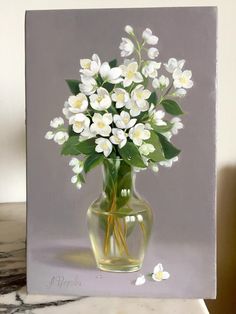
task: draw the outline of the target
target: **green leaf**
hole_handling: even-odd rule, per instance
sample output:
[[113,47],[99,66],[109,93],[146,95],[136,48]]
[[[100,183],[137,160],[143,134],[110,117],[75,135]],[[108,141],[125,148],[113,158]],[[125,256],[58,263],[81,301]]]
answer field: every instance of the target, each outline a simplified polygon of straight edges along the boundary
[[110,61],[109,64],[111,68],[118,66],[117,65],[117,59],[114,59]]
[[165,156],[164,156],[161,144],[158,136],[154,131],[150,131],[151,135],[149,139],[144,142],[147,143],[154,145],[155,151],[149,154],[147,157],[151,159],[152,161],[157,162],[165,160]]
[[89,155],[95,152],[95,148],[96,144],[95,143],[95,139],[93,138],[89,139],[88,139],[81,142],[76,146],[77,148],[80,152],[81,153],[87,155]]
[[63,145],[61,150],[61,154],[64,155],[77,155],[81,153],[77,146],[79,142],[78,140],[78,136],[71,136]]
[[167,113],[169,113],[169,114],[177,116],[182,114],[184,113],[181,108],[179,104],[176,101],[168,99],[166,99],[161,101],[161,104]]
[[149,98],[148,99],[149,104],[153,104],[156,105],[157,101],[157,97],[156,92],[152,92]]
[[171,143],[166,139],[166,137],[159,133],[158,132],[158,136],[163,149],[164,155],[166,159],[170,159],[173,158],[179,154],[182,151],[177,148]]
[[101,86],[104,88],[109,92],[111,92],[113,90],[114,86],[115,85],[108,82],[105,83]]
[[97,166],[101,163],[103,162],[104,156],[103,154],[101,154],[95,153],[91,155],[87,157],[87,158],[84,163],[84,169],[85,173],[87,173],[91,170]]
[[159,125],[151,124],[152,127],[156,132],[163,133],[167,132],[171,130],[173,126],[173,124],[167,121],[166,120],[166,125]]
[[79,180],[83,183],[85,183],[85,181],[84,177],[82,173],[78,174],[78,176]]
[[143,161],[138,149],[132,142],[127,142],[125,146],[121,148],[118,148],[119,153],[126,163],[132,166],[140,168],[146,168],[146,166]]
[[76,95],[80,92],[80,88],[79,87],[80,81],[76,80],[68,80],[70,79],[66,80],[66,81],[71,92],[75,95]]

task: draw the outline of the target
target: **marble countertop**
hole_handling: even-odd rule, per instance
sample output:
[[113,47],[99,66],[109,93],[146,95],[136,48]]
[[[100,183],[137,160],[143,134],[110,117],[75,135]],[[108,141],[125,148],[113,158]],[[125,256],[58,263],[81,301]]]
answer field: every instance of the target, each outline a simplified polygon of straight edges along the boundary
[[59,314],[63,313],[78,314],[129,314],[134,312],[138,314],[147,314],[151,313],[166,314],[205,314],[209,313],[203,300],[165,299],[118,298],[84,297],[66,297],[38,295],[28,295],[25,288],[26,278],[25,251],[25,245],[26,229],[25,225],[26,219],[25,203],[9,203],[7,204],[0,204],[0,313],[24,313],[28,314],[49,313],[51,314],[55,313]]

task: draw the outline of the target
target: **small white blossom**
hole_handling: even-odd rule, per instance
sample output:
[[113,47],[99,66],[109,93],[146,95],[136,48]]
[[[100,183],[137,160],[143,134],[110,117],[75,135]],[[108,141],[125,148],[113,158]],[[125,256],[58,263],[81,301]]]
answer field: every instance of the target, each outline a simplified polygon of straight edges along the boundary
[[181,88],[177,89],[174,93],[174,96],[180,97],[184,97],[186,95],[187,91],[183,88]]
[[130,110],[130,112],[129,112],[132,117],[137,117],[140,113],[148,110],[149,108],[149,103],[146,101],[141,103],[143,104],[139,105],[133,100],[132,100],[127,103],[126,108]]
[[80,160],[74,157],[70,160],[69,164],[72,168],[73,166],[72,171],[77,174],[78,174],[82,173],[83,169],[83,162]]
[[88,106],[88,102],[87,98],[84,93],[80,93],[75,96],[73,95],[69,97],[68,102],[69,106],[68,110],[72,112],[73,113],[78,113],[86,111]]
[[154,88],[162,88],[160,89],[168,87],[169,83],[169,78],[164,76],[165,75],[161,75],[159,78],[155,78],[152,82],[153,89]]
[[80,91],[86,95],[90,95],[94,93],[97,89],[97,84],[96,80],[92,77],[87,76],[83,75],[81,75],[81,84],[79,84]]
[[93,109],[100,111],[102,111],[109,108],[110,107],[112,102],[108,91],[104,88],[103,87],[99,87],[96,94],[93,94],[89,96],[90,100],[90,104]]
[[86,115],[82,113],[78,113],[78,114],[71,116],[69,120],[69,124],[72,125],[73,131],[77,133],[81,133],[84,129],[88,128],[90,124],[90,120]]
[[173,124],[171,131],[174,135],[178,134],[178,130],[182,129],[184,126],[179,117],[175,117],[173,118],[172,118],[170,122]]
[[152,59],[153,59],[157,58],[159,54],[159,50],[157,48],[153,47],[152,47],[150,48],[149,48],[147,53],[149,58]]
[[63,131],[61,131],[57,132],[54,136],[54,140],[57,144],[62,145],[67,141],[69,137],[68,133]]
[[161,65],[160,61],[159,63],[154,61],[147,61],[143,67],[142,70],[142,74],[146,77],[154,78],[158,76],[158,71],[156,70],[160,69]]
[[125,29],[125,32],[129,34],[133,34],[134,32],[133,27],[129,25],[126,25],[124,29]]
[[153,145],[148,143],[144,143],[146,144],[142,144],[139,148],[139,151],[141,155],[147,156],[151,153],[155,151],[155,149]]
[[120,44],[119,48],[121,51],[121,55],[122,57],[126,57],[130,55],[134,52],[134,45],[132,41],[130,39],[126,38],[122,38],[122,42]]
[[157,44],[159,39],[158,38],[157,36],[153,35],[151,29],[147,28],[146,28],[143,33],[142,36],[143,40],[144,39],[146,43],[151,45],[155,45]]
[[96,54],[94,54],[93,53],[91,61],[90,59],[82,59],[80,60],[80,64],[82,68],[80,71],[83,75],[88,76],[92,76],[96,75],[99,71],[101,64],[101,62],[99,56]]
[[157,163],[152,163],[150,166],[152,171],[156,173],[159,171],[159,168]]
[[114,134],[110,137],[110,141],[114,144],[119,146],[119,148],[121,148],[125,146],[127,142],[127,137],[124,131],[120,129],[116,128],[113,128],[112,130],[112,134]]
[[63,118],[59,117],[58,117],[54,118],[54,119],[50,121],[50,126],[53,128],[57,128],[63,125],[64,123],[64,122]]
[[134,126],[137,120],[138,119],[134,119],[136,118],[131,119],[129,113],[125,111],[122,111],[119,115],[117,114],[114,115],[113,120],[117,127],[118,128],[122,129],[126,129],[130,128]]
[[111,83],[114,84],[120,83],[123,79],[120,77],[122,73],[122,70],[118,67],[111,68],[108,62],[104,62],[101,66],[99,71],[101,76],[103,80]]
[[168,160],[162,161],[161,160],[160,165],[168,168],[172,166],[174,162],[177,162],[178,160],[178,156],[177,156],[173,158]]
[[158,110],[154,112],[152,116],[152,121],[153,121],[155,125],[159,126],[163,126],[167,124],[165,123],[167,122],[163,121],[164,115],[165,117],[165,112],[161,110]]
[[103,115],[102,115],[98,113],[94,113],[93,117],[92,118],[93,123],[90,128],[91,132],[93,132],[102,136],[109,136],[111,132],[111,128],[110,125],[112,122],[112,114],[110,113],[106,113]]
[[45,139],[50,140],[54,138],[54,133],[52,131],[48,131],[45,135]]
[[143,78],[140,72],[138,72],[138,63],[136,62],[131,62],[126,65],[124,64],[120,66],[120,67],[122,71],[122,76],[124,76],[124,80],[123,83],[124,87],[126,87],[130,86],[133,82],[138,83],[143,81]]
[[165,69],[168,71],[166,72],[172,73],[177,69],[182,69],[185,63],[185,60],[179,60],[178,62],[178,60],[174,58],[170,58],[167,63],[164,63]]
[[69,101],[65,101],[64,106],[62,110],[63,113],[68,120],[73,114],[70,110],[69,111],[70,106],[68,102]]
[[193,81],[191,80],[192,74],[192,72],[188,70],[183,71],[179,69],[176,69],[173,74],[174,83],[173,83],[175,88],[187,88],[187,89],[192,87],[193,85]]
[[96,136],[96,132],[92,132],[90,128],[91,127],[85,127],[83,131],[80,133],[80,137],[79,140],[81,141],[86,140],[90,138],[92,138]]
[[116,88],[113,90],[113,94],[111,96],[112,100],[117,103],[115,105],[118,109],[123,107],[128,103],[129,99],[129,95],[124,89],[120,88]]
[[112,144],[108,139],[104,138],[97,138],[95,141],[95,142],[97,145],[95,148],[96,152],[100,153],[102,152],[106,158],[107,157],[108,157],[112,151]]
[[146,107],[148,106],[147,101],[148,98],[150,97],[151,93],[149,90],[146,89],[145,90],[143,85],[140,84],[135,87],[136,88],[132,91],[131,96],[132,100],[134,100],[138,106],[139,107],[141,108]]
[[144,275],[141,275],[136,279],[135,284],[137,286],[139,286],[145,284],[146,280]]
[[140,146],[142,145],[143,141],[149,139],[151,134],[149,130],[146,130],[144,124],[140,123],[134,126],[134,127],[130,129],[129,133],[129,137],[131,138],[135,145]]
[[155,281],[160,281],[168,279],[170,276],[170,275],[166,270],[165,272],[161,263],[160,263],[158,264],[154,267],[153,275],[152,273],[152,279]]
[[82,185],[81,181],[79,180],[78,175],[74,175],[71,179],[71,183],[76,184],[76,187],[79,189],[81,189]]

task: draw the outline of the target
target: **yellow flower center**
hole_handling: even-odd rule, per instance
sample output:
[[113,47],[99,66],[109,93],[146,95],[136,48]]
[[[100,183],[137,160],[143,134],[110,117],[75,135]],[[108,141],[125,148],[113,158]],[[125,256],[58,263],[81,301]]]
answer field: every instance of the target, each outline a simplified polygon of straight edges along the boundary
[[139,138],[141,137],[141,132],[142,134],[141,130],[138,129],[134,131],[134,137]]
[[103,100],[103,96],[99,96],[98,95],[97,100],[99,103]]
[[130,117],[125,117],[124,119],[123,117],[123,122],[126,124],[128,124],[130,119],[128,118]]
[[117,97],[117,101],[122,102],[124,101],[124,94],[118,94]]
[[76,99],[76,100],[73,105],[74,107],[80,109],[82,105],[82,100],[80,99]]
[[186,77],[182,77],[178,80],[180,80],[181,84],[186,84],[187,82],[187,81]]
[[128,79],[132,79],[134,75],[134,72],[130,70],[127,72],[127,77]]
[[91,62],[86,62],[88,63],[84,63],[83,67],[84,65],[84,69],[90,69]]
[[79,129],[83,127],[83,122],[79,121],[76,121],[75,124],[75,126]]
[[97,123],[98,128],[104,128],[105,127],[105,123],[101,121]]
[[163,278],[163,272],[160,271],[156,273],[155,272],[154,277],[158,280],[162,280]]

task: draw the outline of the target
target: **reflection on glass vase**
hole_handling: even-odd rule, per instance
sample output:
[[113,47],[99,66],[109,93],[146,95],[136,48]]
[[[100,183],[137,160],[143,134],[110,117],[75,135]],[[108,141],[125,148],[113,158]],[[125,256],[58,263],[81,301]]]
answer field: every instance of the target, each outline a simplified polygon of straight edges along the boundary
[[87,218],[90,238],[97,265],[99,269],[107,271],[122,272],[130,272],[139,270],[142,266],[143,260],[150,236],[152,224],[152,211],[148,203],[141,198],[137,193],[135,189],[135,175],[131,166],[121,159],[106,159],[103,164],[103,190],[99,198],[92,203],[87,213]]

